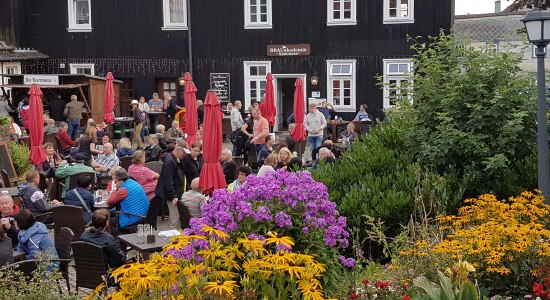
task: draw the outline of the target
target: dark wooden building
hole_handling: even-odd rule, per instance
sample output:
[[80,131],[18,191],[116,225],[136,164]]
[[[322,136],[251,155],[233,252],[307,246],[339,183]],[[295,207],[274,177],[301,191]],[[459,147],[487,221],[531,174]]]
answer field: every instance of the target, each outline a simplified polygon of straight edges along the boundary
[[[406,37],[436,35],[440,29],[450,30],[454,13],[454,0],[47,0],[2,0],[0,4],[0,39],[18,47],[36,49],[49,58],[21,61],[21,73],[29,74],[85,73],[100,76],[111,70],[116,78],[124,82],[121,93],[122,101],[145,96],[149,99],[152,93],[168,91],[179,97],[181,88],[177,81],[183,72],[191,71],[199,90],[198,99],[202,98],[210,87],[216,87],[225,101],[244,100],[245,107],[254,101],[261,101],[265,88],[265,73],[274,73],[276,98],[280,124],[291,113],[295,79],[300,76],[305,82],[306,98],[326,99],[335,105],[339,116],[351,119],[360,104],[367,103],[369,113],[380,117],[383,108],[391,106],[388,95],[395,91],[382,89],[377,84],[377,75],[398,87],[411,65],[411,49]],[[311,85],[314,75],[319,79],[317,85]]]

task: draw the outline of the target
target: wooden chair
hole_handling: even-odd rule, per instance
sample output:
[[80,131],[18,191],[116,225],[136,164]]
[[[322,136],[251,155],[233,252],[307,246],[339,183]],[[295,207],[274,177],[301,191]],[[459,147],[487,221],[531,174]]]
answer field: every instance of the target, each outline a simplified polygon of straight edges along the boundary
[[132,163],[132,156],[127,156],[119,158],[120,162],[119,166],[126,170],[128,170],[128,169]]
[[[74,233],[70,228],[66,227],[62,227],[59,232],[60,233],[55,234],[55,247],[57,252],[60,259],[66,259],[70,261],[71,255],[71,244],[74,238]],[[68,291],[70,291],[69,272],[69,263],[64,261],[60,263],[60,271],[63,277],[66,281]]]
[[[22,272],[26,279],[27,280],[31,280],[33,277],[33,273],[37,270],[38,266],[41,262],[45,262],[44,260],[36,259],[28,259],[30,260],[25,260],[4,266],[3,268],[8,267],[14,267],[21,272]],[[69,259],[49,259],[48,262],[53,263],[66,263],[68,264],[72,261]]]
[[8,174],[6,170],[2,169],[1,171],[0,169],[1,180],[2,178],[3,187],[6,188],[13,187],[13,185],[12,185]]
[[163,163],[159,161],[152,161],[150,162],[146,162],[144,166],[159,174],[161,173],[162,169]]
[[94,289],[100,284],[103,283],[107,285],[107,278],[109,274],[108,269],[108,265],[106,261],[102,247],[94,244],[82,241],[71,242],[75,264],[74,266],[76,273],[76,290],[78,294],[79,287]]
[[180,201],[178,201],[177,204],[178,211],[179,213],[179,217],[182,230],[183,229],[190,228],[190,221],[192,217],[191,216],[188,207]]
[[69,228],[73,233],[73,237],[74,241],[80,240],[80,236],[85,230],[86,225],[83,219],[83,210],[80,206],[67,205],[63,205],[52,208],[52,210],[54,221],[53,227],[56,235],[60,233],[62,228]]

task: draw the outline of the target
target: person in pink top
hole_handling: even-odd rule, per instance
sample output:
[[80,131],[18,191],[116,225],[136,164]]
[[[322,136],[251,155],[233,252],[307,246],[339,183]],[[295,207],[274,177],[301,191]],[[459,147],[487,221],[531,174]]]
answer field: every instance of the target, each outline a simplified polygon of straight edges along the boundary
[[137,150],[133,155],[132,160],[132,164],[128,169],[128,174],[137,182],[141,185],[145,192],[150,202],[155,195],[155,190],[158,180],[160,176],[159,174],[144,166],[145,162],[145,154],[142,150]]
[[252,113],[253,119],[254,117],[253,135],[252,139],[250,143],[255,144],[255,148],[257,157],[259,156],[259,152],[262,148],[265,143],[265,138],[269,133],[269,124],[266,118],[262,117],[260,108],[253,108]]

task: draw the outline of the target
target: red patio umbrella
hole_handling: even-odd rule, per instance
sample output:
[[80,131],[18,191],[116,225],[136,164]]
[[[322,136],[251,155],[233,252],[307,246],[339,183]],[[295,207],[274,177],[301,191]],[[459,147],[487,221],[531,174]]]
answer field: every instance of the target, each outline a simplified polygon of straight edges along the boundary
[[105,123],[109,124],[113,122],[115,118],[113,111],[115,106],[114,99],[114,91],[113,82],[114,78],[111,72],[108,72],[106,76],[106,81],[104,99],[104,112],[103,119]]
[[40,88],[38,84],[33,84],[29,91],[30,98],[29,103],[29,115],[30,143],[31,147],[30,152],[30,160],[33,165],[40,164],[46,160],[46,155],[42,147],[44,136],[44,118],[43,107],[41,97],[42,97],[42,93]]
[[197,89],[189,72],[186,72],[184,76],[185,83],[184,94],[184,99],[186,111],[185,114],[186,128],[186,132],[188,135],[187,142],[190,146],[197,140],[198,124],[198,116],[196,104],[197,101],[196,96]]
[[297,78],[295,83],[294,104],[294,117],[296,126],[294,130],[291,132],[291,136],[298,142],[304,140],[306,135],[304,125],[304,118],[305,110],[304,99],[303,86],[303,82],[301,78]]
[[270,128],[274,126],[276,115],[276,108],[274,98],[273,77],[271,73],[267,73],[266,80],[267,78],[266,91],[266,95],[264,101],[260,104],[260,108],[263,116],[268,120]]
[[220,107],[220,102],[217,95],[214,91],[211,90],[207,93],[204,105],[205,105],[205,125],[203,139],[203,157],[204,163],[201,171],[199,184],[203,193],[210,194],[216,189],[225,188],[226,186],[225,178],[219,161],[222,148],[222,115]]

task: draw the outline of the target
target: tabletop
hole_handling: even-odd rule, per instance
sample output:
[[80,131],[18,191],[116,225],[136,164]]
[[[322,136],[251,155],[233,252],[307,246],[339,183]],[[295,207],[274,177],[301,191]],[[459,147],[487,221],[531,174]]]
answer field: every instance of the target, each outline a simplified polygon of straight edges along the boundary
[[145,242],[146,238],[144,237],[138,237],[136,233],[131,234],[119,235],[117,238],[124,243],[139,252],[158,252],[162,251],[162,247],[171,242],[170,237],[161,237],[157,235],[155,243],[149,243]]
[[147,113],[147,114],[156,115],[164,114],[166,112],[162,111],[150,111],[148,112]]
[[5,194],[6,192],[11,196],[18,196],[19,194],[18,188],[16,187],[11,187],[7,188],[0,188],[0,194]]
[[347,121],[341,120],[343,121],[337,120],[339,121],[335,120],[331,120],[327,121],[328,124],[335,125],[346,125],[350,123],[352,121]]
[[113,120],[116,122],[129,122],[134,120],[134,118],[132,117],[118,117]]

